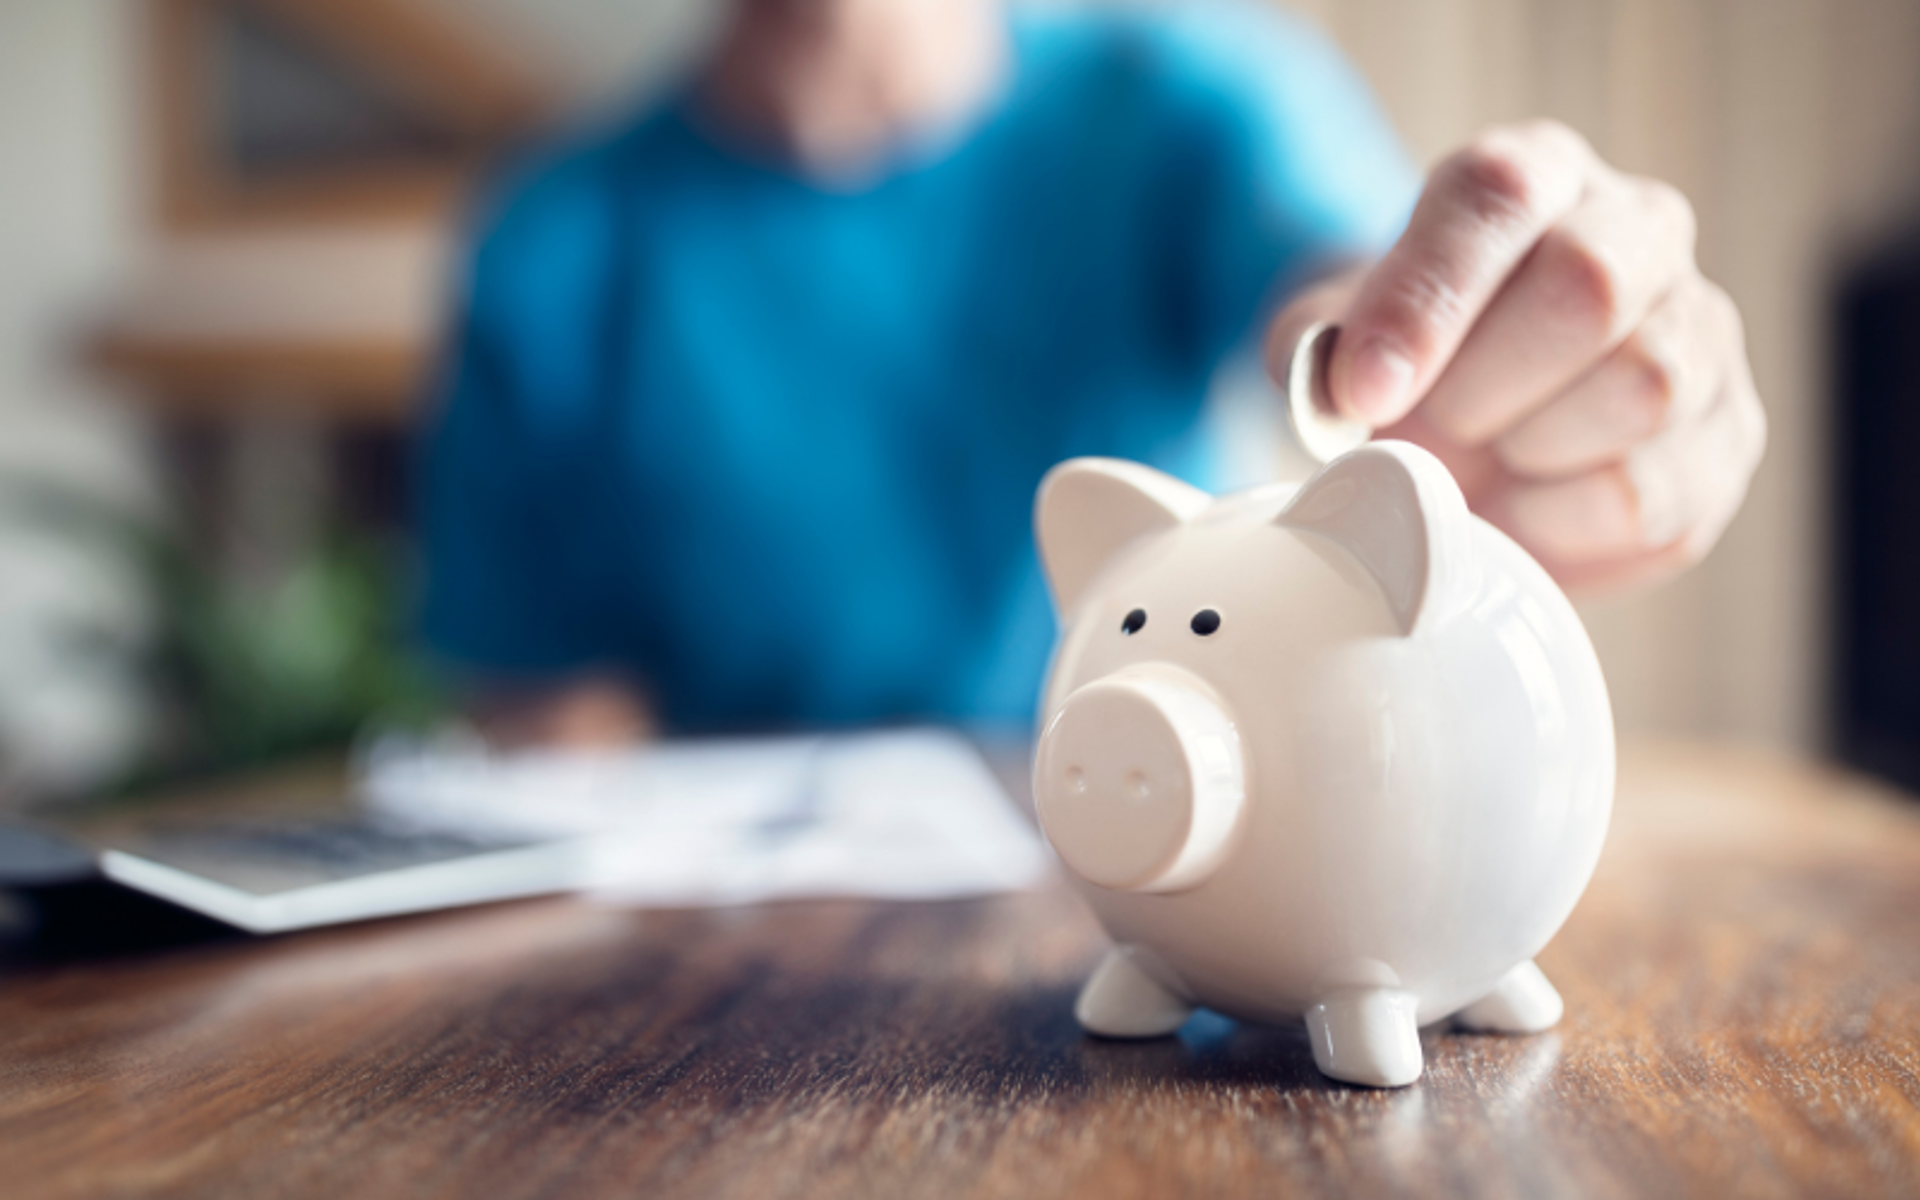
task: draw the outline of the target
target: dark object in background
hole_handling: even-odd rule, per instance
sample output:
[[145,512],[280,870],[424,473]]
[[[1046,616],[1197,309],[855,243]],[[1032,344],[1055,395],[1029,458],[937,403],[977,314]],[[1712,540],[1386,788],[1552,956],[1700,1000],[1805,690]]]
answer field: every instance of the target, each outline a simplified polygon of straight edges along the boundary
[[99,877],[94,854],[85,846],[56,834],[7,821],[0,821],[0,887],[39,887],[81,882]]
[[23,889],[9,893],[26,911],[25,927],[0,942],[0,964],[46,964],[152,953],[188,946],[243,939],[247,934],[213,919],[102,879]]
[[43,963],[143,952],[240,936],[234,928],[107,881],[99,875],[92,850],[50,832],[0,820],[0,968],[9,963]]
[[1838,296],[1835,348],[1837,407],[1834,431],[1834,550],[1832,737],[1834,751],[1849,763],[1913,790],[1920,790],[1920,235],[1870,260],[1843,279]]

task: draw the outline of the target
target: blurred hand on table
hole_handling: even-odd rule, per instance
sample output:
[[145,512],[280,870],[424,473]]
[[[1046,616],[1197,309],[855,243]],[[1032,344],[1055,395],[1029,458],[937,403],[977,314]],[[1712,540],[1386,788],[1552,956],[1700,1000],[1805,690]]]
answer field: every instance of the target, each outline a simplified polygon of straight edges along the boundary
[[658,733],[653,706],[642,692],[618,678],[596,675],[585,675],[509,689],[492,689],[477,695],[469,706],[471,718],[487,743],[498,751],[545,747],[578,750],[612,749],[652,740]]
[[1342,326],[1330,363],[1330,394],[1344,413],[1432,450],[1452,468],[1474,510],[1527,547],[1567,588],[1600,591],[1667,576],[1705,556],[1738,508],[1765,443],[1765,421],[1748,365],[1739,313],[1724,291],[1703,277],[1694,261],[1694,217],[1688,202],[1672,186],[1612,170],[1576,133],[1556,123],[1540,121],[1488,131],[1434,169],[1403,237],[1380,261],[1337,274],[1301,294],[1276,318],[1268,337],[1268,363],[1281,379],[1293,343],[1310,324],[1325,320]]

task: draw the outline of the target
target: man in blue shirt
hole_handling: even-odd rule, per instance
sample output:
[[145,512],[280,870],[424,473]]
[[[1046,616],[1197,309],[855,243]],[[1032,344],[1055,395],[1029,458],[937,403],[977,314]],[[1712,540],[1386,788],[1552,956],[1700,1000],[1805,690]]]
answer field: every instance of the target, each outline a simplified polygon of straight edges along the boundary
[[537,739],[630,730],[642,723],[638,687],[667,728],[685,730],[921,718],[1016,722],[1031,714],[1052,629],[1028,527],[1031,493],[1048,466],[1079,453],[1134,457],[1206,484],[1216,453],[1202,411],[1215,370],[1264,331],[1277,346],[1316,318],[1343,322],[1331,380],[1341,407],[1441,452],[1477,505],[1575,587],[1660,575],[1702,555],[1736,507],[1759,450],[1761,425],[1730,304],[1692,268],[1690,212],[1672,190],[1611,172],[1571,132],[1544,123],[1491,132],[1437,170],[1424,196],[1366,91],[1320,36],[1253,6],[1009,15],[993,0],[741,0],[713,57],[692,82],[626,127],[557,145],[521,167],[484,209],[426,472],[427,638],[439,653],[515,696],[502,727]]

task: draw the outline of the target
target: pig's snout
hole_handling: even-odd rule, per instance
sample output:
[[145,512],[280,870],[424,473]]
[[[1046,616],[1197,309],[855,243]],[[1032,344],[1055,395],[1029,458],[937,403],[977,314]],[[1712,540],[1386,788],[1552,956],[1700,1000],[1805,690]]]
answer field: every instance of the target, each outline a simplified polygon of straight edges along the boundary
[[1042,734],[1035,772],[1035,793],[1039,819],[1054,848],[1072,871],[1096,885],[1119,890],[1166,892],[1198,885],[1224,858],[1240,823],[1246,795],[1245,769],[1238,731],[1228,714],[1200,681],[1181,669],[1156,665],[1129,669],[1081,687],[1069,696]]

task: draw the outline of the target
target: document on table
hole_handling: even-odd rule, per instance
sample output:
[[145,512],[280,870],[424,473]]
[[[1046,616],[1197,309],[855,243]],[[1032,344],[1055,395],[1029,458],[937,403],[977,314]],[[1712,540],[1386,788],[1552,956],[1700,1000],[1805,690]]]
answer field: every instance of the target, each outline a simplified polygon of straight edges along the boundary
[[562,891],[584,891],[612,902],[666,906],[738,904],[789,897],[854,896],[908,899],[977,895],[1032,886],[1049,864],[1035,829],[1010,800],[972,743],[952,731],[921,729],[851,736],[671,742],[616,752],[491,754],[472,739],[384,740],[362,754],[350,791],[253,792],[113,807],[59,823],[61,830],[91,848],[107,878],[249,930],[273,932]]
[[950,730],[916,729],[842,736],[671,742],[616,753],[532,752],[495,756],[476,746],[388,743],[367,754],[358,786],[364,803],[376,814],[428,828],[475,836],[570,843],[585,849],[576,886],[608,901],[667,906],[734,904],[790,897],[853,896],[911,899],[976,895],[1030,887],[1047,871],[1048,858],[1034,829],[1013,804],[971,742]]

